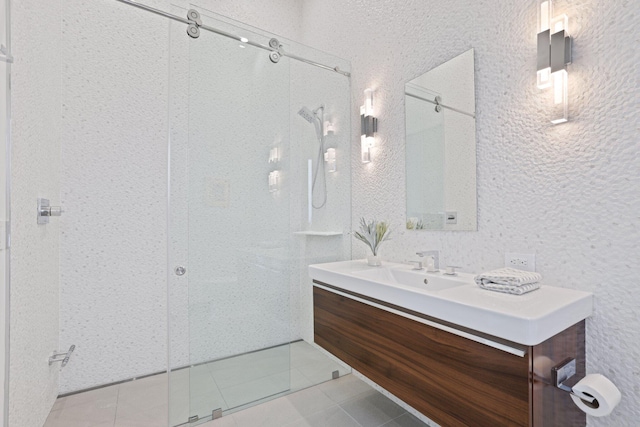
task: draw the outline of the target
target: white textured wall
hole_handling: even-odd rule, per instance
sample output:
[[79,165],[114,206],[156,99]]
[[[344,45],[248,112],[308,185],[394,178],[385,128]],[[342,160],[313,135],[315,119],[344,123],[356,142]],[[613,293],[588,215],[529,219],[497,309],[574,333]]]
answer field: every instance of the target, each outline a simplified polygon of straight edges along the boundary
[[38,225],[36,221],[36,197],[49,198],[54,206],[60,202],[59,170],[60,166],[60,82],[62,58],[60,54],[60,3],[26,0],[12,3],[12,32],[14,58],[12,88],[13,129],[12,148],[12,213],[11,283],[10,306],[10,381],[9,426],[42,426],[58,393],[58,377],[59,363],[49,366],[47,361],[53,350],[58,348],[59,246],[59,218],[53,218],[48,225]]
[[[574,63],[569,66],[570,123],[557,126],[549,125],[549,99],[535,88],[536,2],[438,2],[377,0],[350,2],[327,0],[320,2],[306,2],[304,26],[310,44],[352,60],[353,220],[363,215],[390,218],[396,227],[395,239],[382,248],[382,256],[396,261],[410,260],[417,249],[440,249],[444,263],[464,266],[465,271],[477,272],[502,266],[504,251],[536,252],[538,270],[543,274],[546,284],[595,292],[596,311],[587,324],[587,372],[600,372],[611,378],[623,392],[622,402],[610,417],[588,419],[589,426],[634,426],[640,417],[640,372],[638,368],[640,327],[637,309],[640,299],[637,289],[640,266],[637,259],[640,231],[639,119],[640,91],[637,68],[640,58],[639,2],[556,1],[556,12],[568,12],[574,41]],[[410,232],[404,230],[404,131],[403,86],[407,80],[470,48],[475,48],[478,163],[478,232]],[[380,121],[379,144],[371,164],[359,163],[357,112],[366,86],[375,88]],[[365,254],[362,244],[354,243],[354,258]]]

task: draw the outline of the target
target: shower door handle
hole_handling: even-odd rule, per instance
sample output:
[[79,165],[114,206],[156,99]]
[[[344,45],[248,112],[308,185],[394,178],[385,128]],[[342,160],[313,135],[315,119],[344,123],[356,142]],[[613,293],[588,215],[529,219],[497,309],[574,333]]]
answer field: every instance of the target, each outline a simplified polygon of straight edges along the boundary
[[183,276],[186,272],[186,268],[182,266],[177,266],[174,270],[175,274],[178,276]]

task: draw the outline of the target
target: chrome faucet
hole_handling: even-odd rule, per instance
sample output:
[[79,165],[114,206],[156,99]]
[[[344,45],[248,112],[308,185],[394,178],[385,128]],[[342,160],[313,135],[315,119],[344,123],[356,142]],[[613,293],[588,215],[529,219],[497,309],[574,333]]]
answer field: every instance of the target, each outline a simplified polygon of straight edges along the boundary
[[428,251],[422,251],[416,252],[416,256],[417,255],[421,257],[431,257],[433,260],[433,264],[432,268],[427,262],[427,272],[435,272],[439,270],[439,251],[435,250],[432,250]]

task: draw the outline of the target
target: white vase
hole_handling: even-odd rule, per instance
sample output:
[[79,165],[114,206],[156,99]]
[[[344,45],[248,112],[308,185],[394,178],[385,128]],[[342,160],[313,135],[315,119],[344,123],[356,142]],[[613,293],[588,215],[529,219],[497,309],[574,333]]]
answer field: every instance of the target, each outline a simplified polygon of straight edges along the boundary
[[367,264],[370,266],[381,266],[381,261],[378,255],[368,255],[367,258]]

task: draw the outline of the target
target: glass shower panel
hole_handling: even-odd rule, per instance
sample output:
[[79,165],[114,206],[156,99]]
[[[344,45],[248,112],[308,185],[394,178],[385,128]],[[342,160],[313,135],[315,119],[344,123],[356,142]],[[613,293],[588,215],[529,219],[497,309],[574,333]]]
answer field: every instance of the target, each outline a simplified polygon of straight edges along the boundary
[[[184,25],[172,24],[171,86],[171,210],[170,214],[171,264],[174,273],[170,280],[171,351],[170,362],[171,424],[178,425],[198,416],[198,421],[210,419],[214,411],[228,411],[289,390],[291,325],[290,302],[291,263],[290,248],[289,133],[289,58],[283,58],[277,63],[270,62],[267,51],[203,30],[197,40],[186,37]],[[267,45],[269,39],[202,14],[203,23]]]

